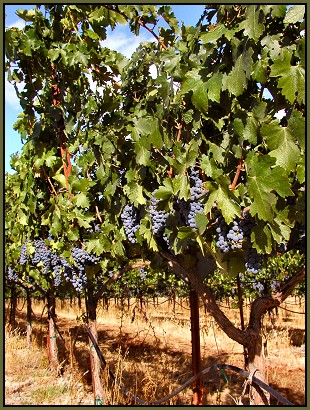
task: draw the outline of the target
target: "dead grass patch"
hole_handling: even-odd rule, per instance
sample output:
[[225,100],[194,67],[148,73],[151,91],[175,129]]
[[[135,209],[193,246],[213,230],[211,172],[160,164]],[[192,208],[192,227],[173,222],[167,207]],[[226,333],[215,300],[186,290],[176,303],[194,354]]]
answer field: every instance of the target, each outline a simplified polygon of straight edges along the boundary
[[[161,299],[159,304],[148,303],[145,311],[141,310],[137,301],[131,300],[124,308],[111,302],[108,309],[98,306],[98,330],[99,346],[111,370],[123,386],[134,395],[146,401],[153,401],[167,395],[191,378],[191,337],[190,332],[189,307],[185,301],[175,305]],[[5,341],[6,353],[5,371],[6,379],[6,404],[92,405],[91,378],[89,370],[89,351],[87,343],[87,333],[81,326],[79,320],[85,311],[84,304],[80,309],[78,304],[62,304],[58,302],[56,311],[58,316],[57,323],[66,344],[66,361],[63,374],[57,378],[49,373],[47,359],[45,353],[46,329],[45,319],[33,322],[33,345],[27,349],[25,335],[25,312],[18,312],[19,331],[7,332]],[[264,331],[268,342],[269,360],[269,380],[272,387],[295,404],[304,404],[305,396],[305,358],[301,348],[292,345],[292,329],[305,330],[304,316],[279,309],[278,316],[273,320],[267,316],[264,320]],[[243,348],[227,337],[208,314],[201,309],[200,316],[202,369],[217,363],[228,363],[243,368]],[[239,375],[227,372],[225,376],[215,371],[203,379],[203,403],[210,405],[234,405],[241,393],[244,380]],[[102,383],[110,388],[107,391],[107,401],[112,405],[133,404],[131,399],[123,395],[119,388],[113,385],[105,370],[102,374]],[[190,386],[163,405],[191,405],[192,391]],[[223,304],[224,311],[236,325],[240,325],[238,311],[231,306]],[[298,306],[292,297],[286,306],[302,313],[304,305]],[[38,320],[41,315],[43,307],[42,303],[34,303],[33,307]],[[60,352],[63,347],[60,342]]]

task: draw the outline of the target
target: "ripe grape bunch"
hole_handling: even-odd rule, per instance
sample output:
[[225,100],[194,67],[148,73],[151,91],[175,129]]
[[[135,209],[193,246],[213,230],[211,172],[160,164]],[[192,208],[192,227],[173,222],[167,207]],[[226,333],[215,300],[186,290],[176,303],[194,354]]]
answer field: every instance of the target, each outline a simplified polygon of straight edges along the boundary
[[157,191],[153,191],[150,201],[149,211],[152,225],[152,229],[155,236],[161,236],[165,229],[166,224],[168,217],[168,213],[164,210],[159,210],[158,207],[159,200],[154,196],[156,192]]
[[19,263],[22,265],[25,265],[29,259],[29,254],[28,256],[27,249],[28,243],[30,243],[30,241],[28,238],[24,243],[21,248],[20,255]]
[[127,238],[132,244],[136,243],[136,241],[135,232],[139,229],[140,225],[139,211],[134,205],[126,204],[121,214],[121,218]]
[[231,250],[242,249],[243,239],[250,236],[252,229],[254,225],[254,219],[249,216],[248,212],[243,211],[242,218],[236,218],[231,224],[227,224],[224,218],[219,211],[217,211],[215,220],[217,225],[216,231],[217,235],[217,240],[216,245],[220,252],[226,253]]
[[202,181],[201,182],[199,171],[194,169],[195,168],[191,166],[189,176],[190,174],[190,200],[188,206],[187,224],[194,230],[197,230],[197,228],[195,219],[197,214],[203,214],[204,207],[200,200],[204,192]]
[[76,269],[72,269],[71,279],[71,283],[72,283],[76,291],[81,292],[85,287],[87,283],[87,278],[85,270],[85,265],[93,265],[99,263],[100,258],[95,256],[88,253],[82,248],[74,247],[71,252],[74,262]]
[[262,268],[262,264],[263,256],[259,254],[258,253],[256,249],[252,247],[252,242],[251,244],[249,237],[248,239],[248,246],[246,254],[246,262],[245,266],[247,270],[247,271],[251,272],[255,274],[259,272]]
[[8,266],[8,280],[13,282],[17,283],[19,278],[18,277],[18,276],[14,269],[10,266]]

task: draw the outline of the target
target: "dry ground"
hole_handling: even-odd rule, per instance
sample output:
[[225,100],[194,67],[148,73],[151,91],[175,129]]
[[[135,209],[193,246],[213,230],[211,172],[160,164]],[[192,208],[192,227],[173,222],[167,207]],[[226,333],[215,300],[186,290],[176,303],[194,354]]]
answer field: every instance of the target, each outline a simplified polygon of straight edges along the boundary
[[[146,310],[141,310],[138,302],[134,300],[122,307],[111,302],[108,309],[102,306],[98,306],[98,328],[99,346],[111,370],[129,391],[144,400],[151,401],[164,397],[184,383],[191,377],[191,354],[190,313],[188,303],[179,301],[174,305],[163,298],[156,307],[151,300],[146,306]],[[77,304],[64,304],[59,302],[57,306],[57,323],[65,345],[59,336],[57,340],[63,363],[63,374],[57,377],[49,371],[45,348],[46,338],[46,311],[41,319],[43,303],[35,303],[32,308],[38,320],[33,321],[32,347],[27,347],[25,337],[26,321],[25,308],[21,299],[18,306],[18,329],[13,332],[6,331],[5,350],[5,405],[93,405],[93,400],[86,331],[82,328],[80,318],[85,310],[78,308]],[[282,307],[298,313],[294,313],[281,309],[273,322],[268,315],[264,318],[264,328],[268,343],[269,365],[269,384],[295,405],[305,404],[305,356],[303,347],[296,346],[303,342],[297,335],[305,330],[305,305],[291,297]],[[221,362],[244,368],[243,347],[229,339],[218,327],[212,318],[201,309],[200,316],[202,369]],[[212,405],[234,405],[242,393],[244,378],[235,373],[228,372],[224,375],[216,372],[206,374],[203,380],[203,404]],[[191,405],[192,391],[190,386],[163,405],[176,404]],[[129,400],[115,387],[111,387],[107,396],[107,404],[130,404]],[[239,324],[238,310],[223,302],[223,309],[235,324]],[[103,372],[103,384],[107,383],[106,372]]]

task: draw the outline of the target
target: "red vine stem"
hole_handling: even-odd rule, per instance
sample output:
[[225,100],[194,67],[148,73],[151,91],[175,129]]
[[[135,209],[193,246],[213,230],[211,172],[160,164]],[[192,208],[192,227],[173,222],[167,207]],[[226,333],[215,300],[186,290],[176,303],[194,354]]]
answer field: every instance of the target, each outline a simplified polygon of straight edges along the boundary
[[230,190],[235,190],[236,188],[237,183],[240,173],[243,169],[243,162],[242,158],[240,159],[238,164],[236,173],[234,179],[232,183],[229,187]]
[[[58,124],[57,130],[60,140],[60,150],[62,161],[63,159],[64,175],[65,177],[67,190],[69,190],[68,178],[71,173],[72,169],[71,162],[71,156],[66,147],[67,137],[64,131],[65,127],[63,118],[62,116]],[[53,73],[51,77],[54,83],[52,84],[53,106],[57,107],[61,104],[59,99],[61,92],[57,83],[54,72],[56,68],[52,67]]]

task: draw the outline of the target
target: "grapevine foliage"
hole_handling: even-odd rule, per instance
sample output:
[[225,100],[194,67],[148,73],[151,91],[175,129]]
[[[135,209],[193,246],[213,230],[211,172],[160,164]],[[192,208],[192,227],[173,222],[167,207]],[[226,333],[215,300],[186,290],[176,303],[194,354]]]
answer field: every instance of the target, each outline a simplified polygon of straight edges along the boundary
[[[178,22],[169,6],[94,5],[57,5],[37,6],[34,10],[21,10],[16,14],[27,23],[23,29],[11,28],[6,30],[6,69],[9,81],[15,84],[23,81],[26,87],[18,95],[22,109],[15,124],[24,143],[22,153],[12,156],[11,164],[15,173],[6,176],[6,234],[7,240],[6,263],[12,270],[16,261],[39,267],[43,277],[52,271],[57,283],[61,271],[79,292],[89,279],[108,274],[110,268],[138,257],[151,260],[158,266],[164,263],[163,251],[173,256],[182,255],[188,260],[199,252],[212,255],[223,270],[235,274],[242,272],[257,274],[264,266],[266,258],[282,245],[288,251],[301,245],[300,236],[304,235],[305,167],[305,7],[301,5],[209,5],[195,27],[184,26]],[[146,29],[155,41],[141,43],[129,59],[105,46],[108,29],[126,23],[134,35]],[[53,238],[52,249],[43,244],[50,233]],[[34,255],[27,254],[25,247],[34,247]],[[162,16],[169,28],[159,26]],[[277,116],[280,111],[284,114],[280,121]],[[93,271],[87,265],[99,267]],[[100,222],[100,229],[93,229]]]

